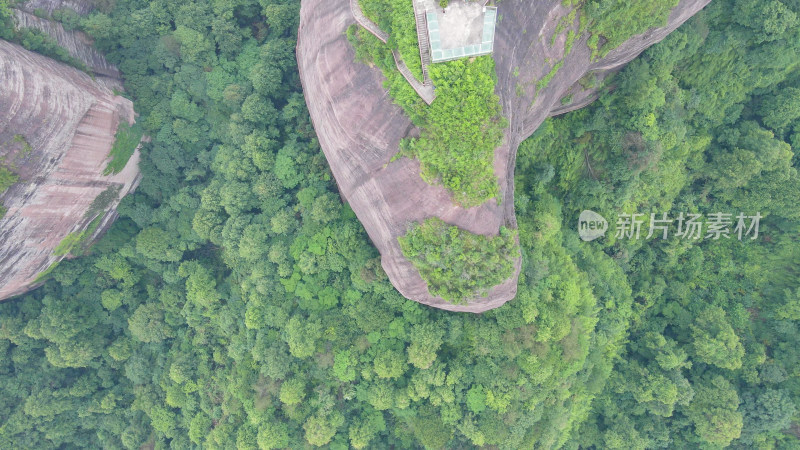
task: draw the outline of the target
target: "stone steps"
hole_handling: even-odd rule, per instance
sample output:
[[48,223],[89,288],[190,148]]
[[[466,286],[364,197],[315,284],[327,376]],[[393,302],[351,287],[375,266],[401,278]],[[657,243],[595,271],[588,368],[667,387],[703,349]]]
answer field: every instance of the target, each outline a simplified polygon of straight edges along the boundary
[[430,48],[425,15],[425,11],[418,8],[418,3],[414,0],[415,20],[420,54],[423,76],[423,84],[428,86],[432,84],[428,74],[428,67],[431,63]]
[[[397,68],[407,81],[417,93],[427,104],[431,104],[435,98],[434,88],[427,72],[427,65],[430,64],[430,49],[424,25],[420,20],[424,20],[424,11],[421,17],[417,17],[417,31],[420,47],[420,55],[422,63],[423,79],[422,83],[413,75],[396,50],[392,50],[393,57]],[[351,11],[357,23],[384,43],[388,41],[389,35],[381,29],[364,15],[357,0],[350,0]],[[423,24],[422,29],[419,24]]]
[[381,30],[378,26],[364,15],[357,0],[350,0],[350,6],[352,14],[358,23],[365,29],[375,36],[384,43],[387,43],[389,35],[385,31]]
[[417,93],[427,104],[431,104],[435,98],[434,88],[433,88],[432,84],[425,84],[416,79],[410,70],[402,60],[398,52],[394,50],[392,52],[398,69],[407,81]]

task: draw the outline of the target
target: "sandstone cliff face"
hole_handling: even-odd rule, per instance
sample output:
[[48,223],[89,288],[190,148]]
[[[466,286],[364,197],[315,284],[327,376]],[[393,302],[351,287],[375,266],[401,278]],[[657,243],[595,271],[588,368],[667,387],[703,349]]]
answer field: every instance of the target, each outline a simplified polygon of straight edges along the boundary
[[65,30],[61,24],[55,21],[40,18],[26,11],[13,9],[14,19],[16,28],[31,28],[39,30],[53,38],[58,44],[69,52],[71,56],[81,61],[98,77],[107,78],[121,89],[120,79],[121,75],[118,69],[106,60],[104,56],[94,48],[91,38],[83,32],[72,30]]
[[[420,177],[418,162],[404,158],[389,163],[400,142],[414,127],[399,107],[395,106],[382,85],[383,78],[379,71],[354,61],[354,53],[345,36],[345,29],[354,22],[347,0],[302,0],[297,56],[307,104],[321,144],[344,197],[350,204],[382,256],[382,265],[394,286],[407,298],[439,308],[457,311],[482,312],[499,306],[515,297],[520,261],[513,277],[490,291],[487,298],[477,299],[464,306],[456,306],[430,295],[418,272],[402,255],[397,239],[404,234],[411,223],[435,216],[474,233],[496,234],[502,224],[515,226],[513,175],[517,148],[548,116],[584,106],[596,98],[595,93],[583,91],[576,83],[588,72],[603,74],[615,70],[664,37],[705,6],[711,0],[682,0],[672,13],[666,26],[635,36],[600,60],[592,62],[585,36],[575,44],[569,55],[563,56],[567,29],[550,45],[550,39],[561,18],[570,12],[559,0],[536,1],[505,0],[499,4],[494,55],[499,82],[496,89],[510,124],[504,144],[495,151],[495,171],[501,186],[502,204],[490,202],[479,207],[466,209],[454,206],[445,188],[427,185]],[[535,83],[550,71],[546,58],[555,62],[564,59],[563,67],[543,90],[535,94]],[[562,107],[560,100],[568,91],[575,93],[572,105]],[[517,95],[517,84],[524,88],[524,95]]]
[[71,9],[82,15],[89,13],[92,8],[92,2],[89,0],[27,0],[20,5],[14,6],[31,13],[37,10],[45,11],[48,15],[54,13],[52,12],[58,9]]
[[[109,188],[119,189],[117,200],[136,187],[138,180],[138,150],[131,158],[122,172],[112,176],[102,176],[118,124],[122,121],[133,122],[134,114],[132,103],[93,80],[85,73],[0,39],[0,156],[19,174],[20,180],[0,197],[8,211],[0,221],[0,300],[22,293],[34,286],[37,275],[62,258],[52,252],[69,233],[84,231],[93,217],[86,214],[96,197]],[[114,208],[119,201],[114,199],[101,213],[102,223],[95,235],[99,234],[115,217]]]

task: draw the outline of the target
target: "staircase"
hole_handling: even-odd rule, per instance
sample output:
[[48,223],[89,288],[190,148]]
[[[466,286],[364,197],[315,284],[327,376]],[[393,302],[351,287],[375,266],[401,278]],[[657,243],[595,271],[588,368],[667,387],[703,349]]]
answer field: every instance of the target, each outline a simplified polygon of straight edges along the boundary
[[[429,106],[435,98],[434,87],[428,75],[427,67],[430,62],[430,48],[427,33],[427,25],[425,20],[425,11],[417,11],[418,6],[416,0],[413,0],[415,11],[415,20],[419,42],[420,54],[422,65],[423,79],[422,83],[413,75],[396,50],[391,50],[398,70],[417,93]],[[381,29],[364,15],[357,0],[350,0],[351,11],[357,23],[374,35],[385,44],[388,40],[389,35]]]
[[423,75],[423,84],[427,86],[432,84],[428,74],[428,65],[431,64],[431,60],[429,40],[427,31],[426,12],[416,0],[413,0],[416,28]]
[[426,103],[430,105],[436,97],[433,86],[429,79],[427,84],[419,82],[402,60],[399,54],[396,50],[391,50],[398,70],[417,93]]
[[368,19],[363,13],[357,0],[350,0],[351,12],[358,23],[365,29],[371,33],[384,43],[387,43],[389,35],[379,28],[377,24]]

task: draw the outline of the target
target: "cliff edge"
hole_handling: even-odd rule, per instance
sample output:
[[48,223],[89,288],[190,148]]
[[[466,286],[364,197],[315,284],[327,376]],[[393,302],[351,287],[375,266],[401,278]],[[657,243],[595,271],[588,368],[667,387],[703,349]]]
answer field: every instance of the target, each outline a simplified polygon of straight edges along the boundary
[[[354,60],[354,51],[344,35],[348,26],[355,23],[348,0],[302,0],[297,57],[307,105],[321,145],[344,198],[348,201],[382,256],[382,265],[394,286],[407,298],[435,307],[455,311],[481,312],[498,307],[514,298],[521,262],[517,261],[514,277],[491,289],[486,298],[475,299],[466,305],[454,305],[431,295],[415,267],[402,255],[397,238],[405,234],[410,224],[434,216],[473,233],[495,236],[502,225],[515,227],[513,178],[517,147],[549,116],[580,107],[594,100],[596,93],[579,88],[578,81],[591,71],[599,75],[616,70],[668,34],[704,7],[711,0],[682,0],[670,15],[667,25],[633,37],[601,59],[592,61],[586,34],[577,40],[568,54],[564,57],[567,31],[578,27],[577,20],[561,32],[550,46],[552,36],[571,9],[562,5],[560,0],[533,2],[509,0],[499,4],[494,51],[498,81],[496,89],[509,122],[503,145],[495,150],[494,168],[501,187],[501,204],[491,201],[477,207],[465,209],[454,205],[445,187],[428,185],[420,178],[418,161],[404,158],[389,162],[398,150],[398,142],[411,133],[414,126],[382,86],[383,77],[377,68],[371,68]],[[563,61],[560,69],[545,87],[536,92],[536,83],[550,72],[552,65],[548,61]],[[571,106],[561,105],[561,97],[576,92]]]
[[96,237],[115,217],[114,207],[123,196],[135,188],[139,178],[137,149],[121,172],[108,176],[103,175],[118,126],[122,120],[132,125],[134,118],[133,104],[127,99],[118,96],[83,72],[0,39],[0,128],[0,161],[18,175],[19,180],[0,196],[0,200],[7,210],[0,220],[0,300],[22,293],[36,286],[39,275],[65,256],[58,248],[65,238],[83,233],[93,221],[96,225],[84,239],[88,241]]

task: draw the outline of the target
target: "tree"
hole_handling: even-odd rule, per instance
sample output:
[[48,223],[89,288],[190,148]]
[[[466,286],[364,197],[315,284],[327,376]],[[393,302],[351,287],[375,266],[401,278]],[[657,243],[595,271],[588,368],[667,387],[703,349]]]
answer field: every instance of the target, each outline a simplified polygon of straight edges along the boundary
[[9,8],[8,1],[9,0],[0,0],[0,22],[2,22],[11,17],[11,12]]
[[206,36],[197,31],[182,25],[178,25],[173,35],[181,45],[181,58],[188,62],[200,64],[207,64],[213,60],[214,46]]
[[355,369],[352,365],[352,359],[350,350],[346,350],[335,354],[333,370],[339,380],[346,383],[355,380],[356,376]]
[[289,445],[289,438],[286,424],[273,418],[264,422],[260,425],[257,437],[257,442],[260,449],[265,450],[284,448]]
[[635,428],[633,421],[620,418],[617,419],[608,430],[606,430],[603,436],[603,442],[607,449],[619,449],[642,450],[652,447],[652,443]]
[[751,393],[744,395],[741,409],[743,416],[742,441],[747,444],[752,443],[756,435],[763,433],[780,433],[789,428],[797,409],[788,392],[783,390],[767,389],[757,394]]
[[239,255],[249,261],[256,261],[262,257],[267,251],[269,247],[269,242],[267,226],[259,224],[250,224],[243,230],[242,238],[239,243]]
[[438,449],[443,448],[452,436],[453,430],[442,422],[441,418],[433,413],[432,408],[422,408],[419,416],[411,419],[410,424],[417,439],[426,449]]
[[107,40],[114,34],[114,24],[111,18],[105,14],[97,12],[99,13],[92,13],[81,21],[81,27],[85,32],[94,38],[101,41]]
[[466,398],[467,408],[468,406],[469,410],[476,414],[479,414],[486,409],[486,397],[484,389],[482,385],[474,385],[467,391]]
[[136,251],[146,257],[160,261],[171,262],[176,262],[181,259],[183,252],[173,245],[178,241],[164,230],[152,227],[144,229],[140,232],[136,239]]
[[220,296],[216,289],[216,281],[213,279],[212,272],[195,261],[188,261],[181,264],[179,268],[179,275],[187,277],[186,282],[186,300],[205,308],[213,308],[220,299]]
[[255,426],[249,423],[242,425],[238,430],[236,441],[236,448],[244,450],[258,450],[257,437],[257,430]]
[[159,405],[153,405],[153,407],[147,412],[151,419],[151,423],[154,429],[168,436],[172,436],[175,431],[176,423],[176,418],[173,412]]
[[241,109],[242,118],[256,124],[267,125],[275,121],[278,115],[278,112],[272,104],[272,102],[261,96],[255,93],[248,96],[243,103]]
[[737,0],[733,10],[735,19],[739,24],[752,29],[754,41],[758,43],[773,41],[781,38],[787,30],[793,30],[798,22],[797,14],[782,2],[777,0],[764,1],[754,0]]
[[230,21],[230,17],[218,17],[212,20],[212,29],[217,47],[223,55],[235,55],[241,44],[242,40],[242,35],[234,22]]
[[101,325],[102,310],[96,297],[93,302],[82,301],[76,298],[64,299],[58,299],[52,296],[45,296],[42,300],[43,307],[38,317],[29,321],[24,330],[27,336],[36,339],[42,339],[48,344],[45,349],[45,354],[49,363],[56,367],[71,367],[76,368],[88,366],[92,360],[101,354],[105,345],[104,338],[106,331],[105,327]]
[[780,319],[799,321],[800,319],[800,288],[798,288],[793,292],[787,288],[784,292],[784,295],[787,301],[779,306],[778,307],[775,312],[775,316]]
[[763,101],[759,109],[764,125],[774,130],[784,129],[793,121],[800,118],[800,88],[788,87],[780,91],[776,94],[768,97]]
[[334,435],[336,434],[337,428],[344,424],[344,416],[338,411],[325,412],[321,411],[317,411],[316,413],[307,419],[303,426],[306,440],[312,445],[318,446],[322,446],[330,442]]
[[273,233],[280,234],[285,234],[290,231],[293,231],[297,224],[293,213],[288,208],[284,208],[276,213],[270,220],[271,229]]
[[263,7],[263,13],[269,25],[272,34],[278,36],[285,34],[286,30],[293,28],[298,20],[298,13],[297,11],[298,5],[294,4],[278,4],[264,0],[260,0],[260,3]]
[[111,278],[120,282],[120,287],[125,288],[131,287],[139,280],[141,276],[125,258],[119,255],[104,255],[95,262],[95,267],[107,274]]
[[280,389],[280,401],[286,405],[292,405],[299,404],[305,397],[305,383],[300,377],[295,377],[283,382]]
[[144,303],[137,308],[128,320],[128,326],[132,336],[140,342],[149,343],[156,343],[175,336],[170,327],[165,323],[163,310],[160,304],[154,303]]
[[213,423],[211,418],[203,412],[198,412],[190,421],[188,435],[192,442],[196,444],[201,445],[208,434],[208,432]]
[[177,90],[173,95],[170,104],[172,114],[177,117],[185,119],[191,122],[197,122],[203,117],[204,113],[200,106],[190,100],[187,92],[182,90]]
[[744,349],[727,318],[724,310],[718,307],[712,306],[704,310],[700,313],[692,326],[693,347],[696,355],[701,361],[718,367],[732,370],[741,367],[744,354]]
[[319,322],[310,322],[308,321],[304,324],[298,316],[293,316],[289,321],[286,327],[286,342],[288,343],[291,354],[298,358],[306,358],[312,356],[314,352],[317,340],[321,337],[322,331]]
[[354,448],[359,449],[367,447],[372,439],[379,433],[386,429],[386,424],[382,414],[376,411],[372,411],[353,421],[349,428],[348,434],[350,439],[351,444]]
[[101,301],[104,308],[110,311],[114,310],[121,306],[123,301],[124,296],[123,292],[116,289],[110,289],[102,292],[101,297]]
[[404,355],[400,352],[389,350],[384,350],[386,351],[379,352],[374,361],[373,366],[376,374],[381,378],[400,378],[405,371],[406,360]]
[[415,325],[411,331],[411,344],[408,348],[408,359],[410,363],[418,368],[423,369],[428,369],[436,358],[436,353],[442,343],[443,331],[433,323],[429,323],[422,325]]
[[367,400],[371,406],[380,411],[386,410],[394,406],[394,392],[390,383],[384,382],[377,382],[370,385],[367,392]]
[[695,426],[695,433],[705,442],[722,446],[727,446],[732,441],[740,436],[743,423],[742,414],[738,412],[739,400],[737,393],[732,384],[720,376],[714,376],[709,379],[703,380],[695,385],[696,394],[687,411],[687,415]]
[[322,224],[330,222],[337,218],[341,207],[341,202],[330,193],[327,193],[315,199],[311,208],[310,215],[311,219]]

